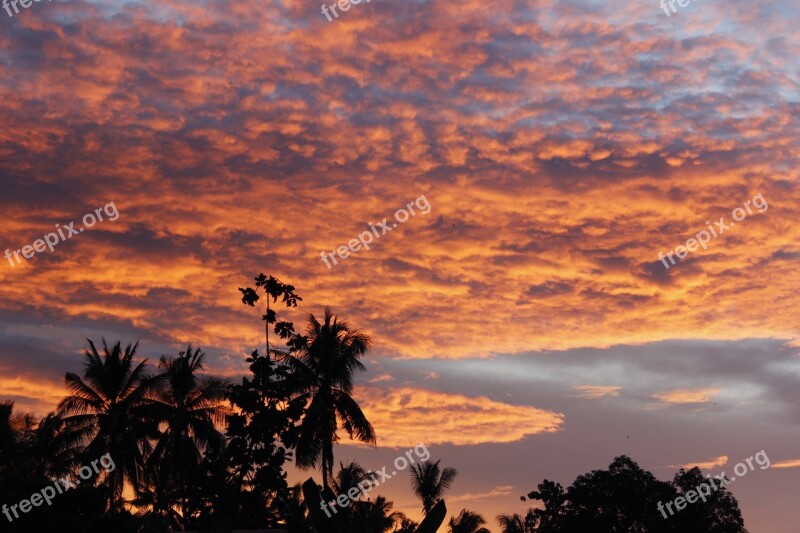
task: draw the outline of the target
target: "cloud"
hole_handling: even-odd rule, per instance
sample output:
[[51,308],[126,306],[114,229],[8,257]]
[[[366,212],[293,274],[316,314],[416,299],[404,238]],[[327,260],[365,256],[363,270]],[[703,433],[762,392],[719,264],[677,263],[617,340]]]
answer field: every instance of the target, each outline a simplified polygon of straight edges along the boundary
[[468,501],[475,501],[500,496],[507,496],[514,493],[515,488],[512,486],[497,486],[486,492],[480,493],[469,493],[451,496],[447,496],[447,501],[454,503]]
[[728,460],[728,455],[724,455],[702,462],[692,462],[683,464],[675,465],[669,465],[669,468],[679,469],[681,468],[686,469],[690,469],[694,467],[697,467],[701,469],[706,470],[710,469],[727,464]]
[[771,468],[777,468],[781,469],[786,468],[795,468],[800,467],[800,459],[794,459],[792,460],[787,460],[776,462],[771,464]]
[[719,392],[719,388],[709,387],[711,388],[691,389],[677,389],[665,392],[653,394],[652,397],[665,404],[689,404],[710,402]]
[[46,413],[53,410],[57,404],[66,394],[62,385],[42,380],[29,379],[22,377],[3,377],[0,381],[0,398],[12,399],[15,403],[15,412],[27,412],[42,416]]
[[563,414],[527,406],[506,404],[484,397],[472,397],[459,394],[438,392],[419,388],[406,387],[384,391],[365,387],[358,390],[356,398],[365,414],[376,429],[379,445],[385,447],[404,447],[423,442],[427,445],[448,444],[462,446],[492,443],[508,443],[518,441],[532,435],[558,431],[564,423]]
[[596,399],[619,396],[620,386],[583,385],[574,385],[572,388],[583,392],[578,396],[582,398]]

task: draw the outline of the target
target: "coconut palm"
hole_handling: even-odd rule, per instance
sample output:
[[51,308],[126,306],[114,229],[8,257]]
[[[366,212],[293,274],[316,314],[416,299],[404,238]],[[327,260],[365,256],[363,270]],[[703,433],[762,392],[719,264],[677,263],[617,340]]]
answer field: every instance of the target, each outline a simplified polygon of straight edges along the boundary
[[296,372],[300,381],[296,387],[296,397],[308,402],[301,424],[295,453],[297,466],[303,469],[314,468],[320,462],[323,478],[323,486],[328,488],[328,480],[332,475],[334,461],[333,446],[338,440],[339,422],[351,439],[375,445],[375,432],[359,406],[352,397],[354,372],[367,370],[359,359],[368,351],[370,338],[358,330],[350,328],[346,322],[341,322],[325,307],[324,323],[320,323],[313,315],[309,315],[307,339],[296,355],[285,360]]
[[403,518],[393,531],[393,533],[416,533],[419,526],[419,524],[407,518]]
[[527,533],[527,531],[524,519],[518,514],[514,514],[512,515],[498,515],[496,518],[502,529],[502,533]]
[[490,533],[487,528],[482,527],[486,522],[484,518],[480,515],[464,509],[463,508],[458,517],[451,517],[448,525],[451,533]]
[[396,526],[401,524],[406,518],[404,514],[400,512],[392,512],[393,503],[381,496],[377,496],[374,501],[364,501],[354,502],[353,520],[350,526],[350,533],[386,533],[392,531]]
[[346,494],[352,488],[357,487],[360,482],[370,479],[367,473],[357,462],[353,461],[347,464],[340,463],[340,469],[331,483],[331,487],[335,494]]
[[89,340],[90,350],[85,351],[85,368],[83,378],[73,373],[65,374],[65,384],[70,394],[59,403],[58,412],[64,419],[65,429],[73,447],[85,446],[84,458],[96,459],[105,454],[110,454],[117,468],[107,474],[110,508],[115,509],[121,498],[123,486],[126,479],[135,487],[140,486],[140,475],[144,457],[150,450],[148,438],[156,435],[157,424],[145,416],[144,409],[150,403],[146,398],[154,383],[154,379],[146,374],[146,359],[136,364],[134,360],[137,344],[127,346],[123,352],[118,341],[110,350],[103,338],[103,356],[99,353],[93,342]]
[[35,460],[31,453],[31,445],[34,438],[35,419],[31,415],[14,413],[14,401],[0,402],[0,469],[8,469],[23,477],[31,474],[29,470],[35,469]]
[[0,452],[8,451],[17,446],[26,436],[32,429],[35,424],[35,420],[28,414],[23,415],[14,413],[14,402],[9,400],[0,402]]
[[457,474],[457,470],[447,467],[441,470],[438,464],[442,461],[437,461],[434,463],[430,462],[426,462],[411,466],[411,480],[413,491],[421,499],[423,506],[423,513],[426,515],[443,496],[446,491],[450,488]]
[[14,403],[10,401],[0,402],[0,462],[9,464],[27,477],[40,478],[64,477],[77,463],[77,457],[83,449],[69,445],[68,435],[63,429],[64,425],[63,420],[54,413],[50,413],[39,421],[29,414],[13,414]]
[[199,374],[203,369],[205,354],[189,345],[185,352],[180,352],[178,357],[161,356],[159,364],[158,386],[152,390],[152,416],[162,423],[163,430],[149,460],[160,481],[159,486],[173,485],[179,495],[182,515],[186,517],[186,495],[192,473],[197,471],[207,447],[222,448],[225,437],[216,429],[223,424],[228,410],[222,403],[227,395],[228,380]]

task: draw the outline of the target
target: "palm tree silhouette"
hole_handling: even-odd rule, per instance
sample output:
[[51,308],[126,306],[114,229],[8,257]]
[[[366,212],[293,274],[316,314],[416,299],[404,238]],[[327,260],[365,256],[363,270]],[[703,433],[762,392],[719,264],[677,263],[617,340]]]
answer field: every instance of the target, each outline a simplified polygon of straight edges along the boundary
[[347,464],[340,462],[340,469],[331,483],[331,487],[335,494],[346,494],[352,488],[357,487],[359,483],[369,479],[367,472],[357,462],[353,461]]
[[27,415],[14,415],[14,402],[11,400],[0,402],[0,453],[6,453],[12,449],[17,443],[19,439],[19,435],[29,423]]
[[434,463],[428,462],[418,464],[411,467],[411,482],[414,493],[419,497],[423,505],[423,513],[426,515],[443,496],[446,490],[450,488],[457,474],[455,469],[447,467],[442,470],[439,467],[440,460]]
[[452,516],[448,524],[451,533],[490,533],[487,528],[481,527],[486,523],[484,518],[478,514],[463,509],[457,518]]
[[523,518],[519,514],[507,515],[500,514],[496,518],[502,529],[502,533],[527,533],[525,522]]
[[190,344],[186,351],[179,352],[179,357],[161,356],[159,364],[158,386],[152,390],[153,416],[165,426],[148,462],[155,462],[161,488],[172,484],[180,496],[181,515],[186,516],[186,495],[192,473],[197,471],[207,448],[221,449],[224,444],[224,437],[217,427],[222,425],[229,410],[222,403],[227,397],[228,380],[199,374],[203,369],[205,354],[198,349],[193,352]]
[[392,512],[393,503],[387,500],[382,496],[377,496],[374,501],[360,501],[354,503],[354,519],[351,527],[350,533],[385,533],[394,530],[395,526],[400,525],[406,518],[402,512]]
[[27,447],[34,438],[34,433],[36,421],[30,414],[14,414],[14,401],[0,401],[0,459],[22,475],[30,474],[25,470],[32,468],[27,452]]
[[117,467],[107,474],[109,489],[109,508],[114,511],[121,499],[124,482],[126,478],[136,489],[140,484],[140,477],[143,458],[151,449],[147,438],[157,434],[157,424],[145,414],[144,410],[150,403],[146,396],[154,384],[154,379],[146,374],[146,359],[137,364],[133,361],[138,343],[126,347],[123,354],[119,341],[110,350],[103,338],[103,356],[99,354],[93,342],[89,340],[90,350],[85,350],[85,367],[83,379],[74,373],[65,373],[65,384],[70,394],[58,404],[59,415],[64,417],[65,429],[73,446],[85,446],[84,458],[97,459],[108,452]]
[[301,423],[297,445],[295,450],[297,466],[303,469],[315,467],[320,461],[323,477],[323,486],[328,488],[328,480],[331,476],[334,462],[333,445],[340,440],[337,434],[340,422],[351,438],[370,444],[376,444],[375,431],[352,396],[354,372],[367,370],[359,360],[368,350],[370,341],[368,336],[340,321],[326,306],[324,322],[320,323],[313,315],[309,315],[308,339],[295,357],[289,357],[285,360],[297,371],[299,379],[296,389],[297,397],[310,402]]

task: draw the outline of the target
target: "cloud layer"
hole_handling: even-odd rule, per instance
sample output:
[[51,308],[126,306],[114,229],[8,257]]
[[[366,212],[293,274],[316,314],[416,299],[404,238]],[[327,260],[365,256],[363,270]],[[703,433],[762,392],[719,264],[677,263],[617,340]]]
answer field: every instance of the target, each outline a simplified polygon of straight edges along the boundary
[[[650,469],[700,458],[745,457],[762,448],[786,461],[735,488],[752,532],[793,532],[795,505],[783,497],[797,485],[795,454],[782,443],[796,441],[800,340],[796,298],[800,268],[800,192],[798,188],[800,7],[782,2],[696,2],[667,19],[656,3],[532,0],[495,2],[430,0],[364,2],[329,24],[316,4],[290,0],[249,3],[224,0],[141,2],[43,2],[4,22],[0,42],[0,253],[17,249],[113,200],[121,215],[14,267],[0,257],[0,395],[42,415],[60,399],[64,371],[78,371],[85,338],[142,342],[140,352],[152,360],[194,343],[209,352],[210,371],[234,378],[246,371],[244,355],[263,343],[260,312],[242,306],[238,290],[262,271],[295,285],[305,301],[284,316],[298,324],[327,305],[373,337],[372,361],[358,398],[375,422],[382,446],[409,446],[425,440],[461,470],[458,495],[488,495],[474,505],[488,516],[512,510],[507,486],[523,494],[548,475],[564,483],[627,450]],[[424,194],[431,204],[431,213],[416,216],[329,270],[320,258]],[[768,203],[668,269],[658,259],[724,216],[761,194]],[[353,454],[386,462],[380,450],[357,449]],[[412,505],[397,488],[398,506]]]

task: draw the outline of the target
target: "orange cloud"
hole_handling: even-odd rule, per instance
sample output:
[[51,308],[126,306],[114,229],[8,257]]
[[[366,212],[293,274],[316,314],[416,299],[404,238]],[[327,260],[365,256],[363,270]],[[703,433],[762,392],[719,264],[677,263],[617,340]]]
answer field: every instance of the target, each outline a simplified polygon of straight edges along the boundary
[[612,397],[619,396],[620,386],[608,386],[586,385],[576,385],[572,388],[583,392],[577,397],[593,399],[598,399],[606,397]]
[[422,442],[429,446],[439,444],[470,445],[514,442],[531,435],[558,431],[564,422],[565,415],[532,407],[506,404],[484,397],[472,397],[417,388],[407,387],[385,391],[365,387],[358,390],[356,398],[368,418],[373,424],[377,433],[379,446],[392,447],[406,447]]
[[791,460],[786,460],[777,462],[771,464],[771,468],[795,468],[800,467],[800,459],[795,459]]
[[684,404],[705,403],[711,401],[720,389],[711,387],[713,388],[687,389],[678,389],[661,393],[653,394],[652,397],[665,404]]
[[18,376],[13,378],[7,377],[0,378],[0,398],[14,399],[16,412],[29,412],[38,417],[43,416],[54,409],[57,404],[66,394],[63,385],[42,380],[35,380],[22,376]]
[[703,462],[694,462],[676,465],[669,465],[669,468],[684,469],[689,469],[695,467],[706,470],[714,468],[720,466],[725,465],[728,461],[728,455],[723,455],[707,461]]
[[454,503],[465,501],[473,501],[500,496],[506,496],[512,494],[515,490],[513,486],[497,486],[487,492],[479,493],[469,493],[448,497],[446,501]]

